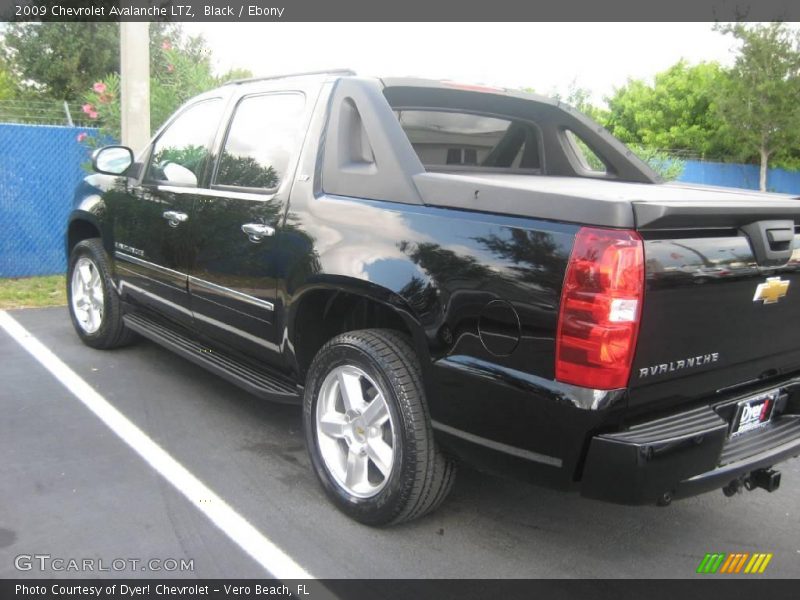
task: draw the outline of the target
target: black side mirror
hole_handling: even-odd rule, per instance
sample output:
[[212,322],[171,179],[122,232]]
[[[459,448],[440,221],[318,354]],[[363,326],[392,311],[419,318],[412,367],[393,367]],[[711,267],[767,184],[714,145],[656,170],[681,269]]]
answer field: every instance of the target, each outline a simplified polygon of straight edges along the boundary
[[96,172],[111,175],[123,175],[130,167],[134,161],[133,151],[129,148],[124,146],[107,146],[97,149],[92,156],[92,167]]

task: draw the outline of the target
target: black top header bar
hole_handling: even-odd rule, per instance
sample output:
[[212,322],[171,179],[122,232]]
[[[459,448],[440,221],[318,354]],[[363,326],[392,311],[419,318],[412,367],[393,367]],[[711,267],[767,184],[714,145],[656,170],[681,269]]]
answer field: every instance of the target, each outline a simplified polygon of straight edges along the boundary
[[543,21],[742,21],[800,20],[800,4],[795,0],[485,0],[404,0],[400,2],[379,2],[372,0],[163,0],[0,0],[0,21],[98,21],[267,22],[290,21],[320,22],[419,21],[458,22]]

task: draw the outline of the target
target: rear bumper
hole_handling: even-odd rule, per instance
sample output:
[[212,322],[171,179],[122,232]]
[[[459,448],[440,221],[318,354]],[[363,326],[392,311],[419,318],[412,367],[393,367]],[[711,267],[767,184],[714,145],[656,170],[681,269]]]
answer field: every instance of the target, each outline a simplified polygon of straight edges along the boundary
[[648,504],[656,502],[667,494],[673,498],[687,497],[719,488],[758,469],[769,467],[800,454],[800,382],[795,380],[782,388],[782,410],[771,423],[758,430],[733,438],[729,437],[731,410],[741,398],[735,398],[715,406],[706,406],[637,425],[622,432],[595,436],[590,443],[581,481],[581,494],[587,497],[625,504]]

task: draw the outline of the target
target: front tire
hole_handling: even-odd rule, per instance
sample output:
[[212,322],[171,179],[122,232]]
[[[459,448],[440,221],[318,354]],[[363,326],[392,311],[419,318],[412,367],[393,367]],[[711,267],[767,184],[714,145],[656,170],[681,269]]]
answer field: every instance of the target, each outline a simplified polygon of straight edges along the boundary
[[349,332],[338,336],[326,344],[314,358],[307,378],[304,402],[304,430],[313,468],[326,493],[336,506],[351,517],[367,525],[381,525],[401,522],[417,518],[437,508],[451,489],[455,475],[455,464],[440,452],[434,442],[418,360],[407,338],[395,331],[375,329]]
[[107,255],[99,238],[92,238],[81,241],[74,246],[70,254],[67,278],[67,298],[72,323],[79,337],[85,344],[94,348],[109,349],[127,345],[135,339],[135,334],[123,324],[121,304],[112,280]]

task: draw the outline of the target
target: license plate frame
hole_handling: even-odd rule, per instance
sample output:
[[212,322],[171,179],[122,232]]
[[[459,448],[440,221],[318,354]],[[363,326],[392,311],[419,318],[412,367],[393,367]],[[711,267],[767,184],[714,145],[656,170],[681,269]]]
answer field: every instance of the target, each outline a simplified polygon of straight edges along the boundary
[[731,438],[755,431],[767,426],[772,420],[774,413],[774,409],[780,393],[779,388],[757,394],[741,400],[737,404],[737,409],[731,425],[730,434]]

